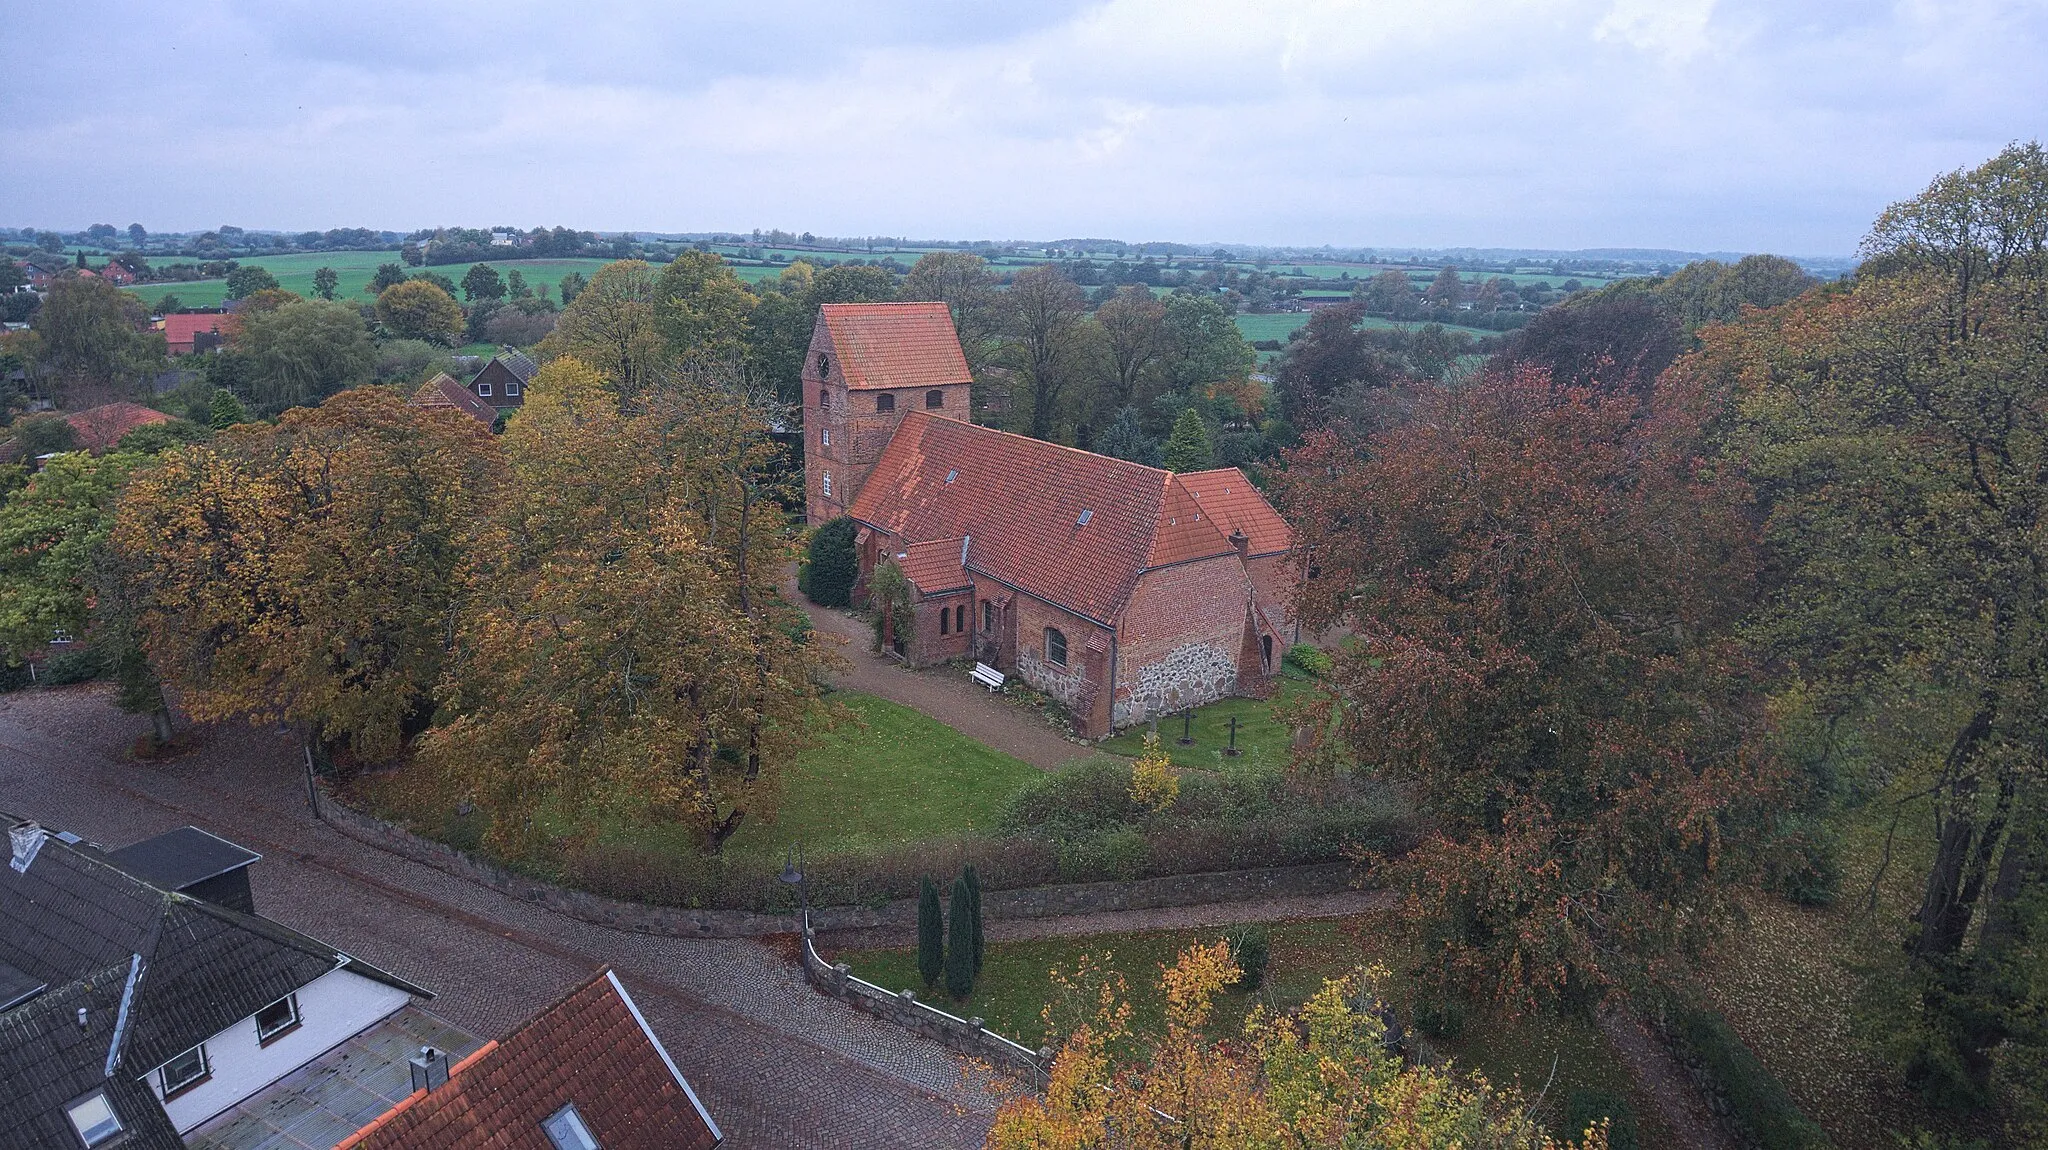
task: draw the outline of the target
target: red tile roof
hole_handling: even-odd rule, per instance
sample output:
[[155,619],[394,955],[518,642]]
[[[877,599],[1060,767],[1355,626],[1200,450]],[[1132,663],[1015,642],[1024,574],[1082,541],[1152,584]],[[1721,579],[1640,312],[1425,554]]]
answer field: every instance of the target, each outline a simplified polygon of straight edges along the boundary
[[938,386],[972,381],[947,305],[940,302],[824,304],[820,314],[837,362],[849,388],[854,390]]
[[422,386],[408,402],[414,406],[429,408],[446,407],[458,409],[488,425],[493,423],[498,415],[496,409],[475,395],[463,384],[442,371]]
[[223,334],[232,334],[235,317],[224,313],[201,313],[197,314],[176,313],[162,316],[162,328],[167,344],[174,350],[181,347],[190,352],[197,334],[209,332]]
[[1180,474],[1178,478],[1226,534],[1241,529],[1249,539],[1248,553],[1255,556],[1286,551],[1292,547],[1292,529],[1239,469],[1235,467]]
[[608,969],[500,1041],[489,1043],[453,1067],[445,1085],[415,1093],[341,1143],[337,1150],[432,1147],[436,1150],[479,1150],[518,1147],[548,1150],[550,1143],[540,1124],[571,1102],[603,1150],[709,1150],[723,1138],[617,978]]
[[1161,470],[915,411],[906,415],[861,490],[849,515],[893,536],[896,550],[931,541],[969,539],[966,567],[1104,624],[1114,624],[1143,569],[1231,552],[1230,543],[1174,475]]
[[971,584],[962,564],[963,540],[957,537],[912,544],[895,554],[895,559],[905,576],[924,595],[964,588]]
[[65,421],[76,433],[78,448],[96,453],[112,448],[128,433],[143,425],[170,422],[171,416],[135,403],[123,401],[92,408],[65,416]]

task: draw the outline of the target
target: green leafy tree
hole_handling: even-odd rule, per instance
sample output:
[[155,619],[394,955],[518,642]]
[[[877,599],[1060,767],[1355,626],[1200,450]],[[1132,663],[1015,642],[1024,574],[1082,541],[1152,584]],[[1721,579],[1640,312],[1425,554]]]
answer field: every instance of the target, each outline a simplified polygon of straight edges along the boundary
[[668,349],[657,322],[656,307],[660,293],[653,272],[645,261],[629,260],[605,264],[563,310],[552,333],[538,346],[542,359],[571,356],[603,377],[629,402],[642,394],[669,362]]
[[858,558],[854,547],[855,523],[842,515],[821,526],[812,533],[802,574],[805,594],[817,605],[828,607],[846,607],[851,605],[851,594],[858,575]]
[[225,298],[229,300],[243,299],[259,291],[278,289],[279,283],[271,272],[261,266],[247,265],[237,268],[227,276]]
[[1193,472],[1207,469],[1213,465],[1213,451],[1207,424],[1193,407],[1187,407],[1179,416],[1164,447],[1162,465],[1168,470],[1176,472]]
[[1368,311],[1401,319],[1413,318],[1417,310],[1416,295],[1406,273],[1391,269],[1380,273],[1354,290],[1354,298],[1362,301]]
[[14,425],[12,438],[22,458],[32,460],[44,455],[76,450],[78,441],[76,429],[63,417],[55,415],[43,415],[20,420]]
[[587,285],[588,279],[580,273],[570,272],[563,277],[559,283],[559,289],[562,305],[567,308]]
[[429,282],[406,281],[387,287],[377,298],[376,313],[385,330],[399,338],[417,339],[454,347],[466,330],[466,319],[461,308],[448,292]]
[[28,283],[28,278],[22,268],[12,258],[0,256],[0,290],[11,291]]
[[985,260],[971,252],[934,251],[921,256],[902,282],[902,299],[945,302],[951,314],[972,374],[978,374],[989,358],[1001,323],[996,278]]
[[151,309],[151,313],[159,316],[177,313],[182,309],[183,303],[180,297],[173,293],[165,293],[155,304]]
[[949,916],[948,933],[951,945],[946,950],[944,975],[946,991],[956,1000],[965,1000],[972,992],[975,979],[975,956],[973,914],[974,899],[966,878],[963,874],[953,884],[948,911]]
[[757,300],[716,253],[692,250],[679,253],[660,273],[657,289],[656,323],[672,354],[680,359],[735,360],[744,355],[749,343],[749,317]]
[[1247,375],[1256,363],[1256,351],[1244,340],[1232,314],[1218,297],[1208,294],[1177,294],[1167,299],[1162,321],[1168,346],[1163,367],[1170,391],[1189,393],[1204,385]]
[[238,349],[251,357],[257,367],[252,397],[259,410],[271,414],[291,407],[317,404],[329,396],[370,379],[377,354],[358,309],[351,305],[316,300],[291,302],[269,311],[247,316],[235,341]]
[[920,879],[918,919],[918,970],[924,986],[930,988],[936,985],[944,973],[944,920],[938,890],[928,875]]
[[1150,466],[1161,466],[1160,444],[1144,432],[1135,407],[1126,406],[1120,409],[1097,441],[1096,448],[1101,454]]
[[87,632],[90,564],[111,523],[113,506],[140,457],[119,452],[96,458],[82,453],[66,453],[55,457],[0,506],[0,643],[13,663],[48,643],[58,631],[81,639]]
[[248,421],[248,415],[244,406],[233,392],[223,389],[216,389],[209,404],[210,411],[209,416],[210,425],[216,430],[222,430]]
[[1465,286],[1456,267],[1447,266],[1441,269],[1424,294],[1429,303],[1439,310],[1454,310],[1465,300]]
[[1001,359],[1025,386],[1029,417],[1028,432],[1037,439],[1052,440],[1055,436],[1063,400],[1070,386],[1080,376],[1082,322],[1086,312],[1086,298],[1081,289],[1054,264],[1039,264],[1018,273],[1003,296],[1005,345]]
[[507,273],[505,282],[508,298],[516,300],[521,299],[528,299],[533,297],[533,289],[528,284],[523,273],[520,269],[514,268]]
[[465,300],[472,302],[483,300],[502,300],[506,293],[506,287],[497,270],[486,263],[472,264],[461,280],[461,285]]
[[141,379],[161,369],[167,356],[163,336],[147,330],[148,317],[139,299],[100,278],[66,275],[56,278],[30,322],[41,341],[42,356],[63,389],[112,388],[117,391],[131,390]]
[[322,267],[315,270],[313,277],[314,292],[319,298],[330,301],[334,299],[339,281],[338,273],[332,267]]
[[1111,406],[1124,409],[1142,399],[1141,385],[1170,348],[1166,323],[1167,305],[1158,300],[1145,286],[1127,284],[1096,310],[1095,318],[1104,333],[1105,363],[1109,370],[1105,390]]
[[378,266],[371,280],[364,290],[374,296],[381,296],[384,291],[407,280],[407,273],[404,265],[395,263],[385,263]]

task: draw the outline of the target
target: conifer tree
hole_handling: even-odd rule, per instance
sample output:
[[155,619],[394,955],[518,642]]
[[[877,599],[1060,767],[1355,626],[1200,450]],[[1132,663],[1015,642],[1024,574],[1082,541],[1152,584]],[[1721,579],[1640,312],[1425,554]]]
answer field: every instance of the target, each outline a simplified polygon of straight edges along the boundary
[[937,887],[927,875],[921,879],[918,916],[918,971],[926,988],[936,985],[944,971],[943,937],[944,925]]
[[970,864],[965,867],[962,876],[969,890],[972,928],[971,937],[972,969],[977,977],[982,970],[984,959],[984,923],[982,909],[981,888],[975,868]]
[[949,932],[951,945],[946,948],[944,969],[946,990],[955,1000],[964,999],[971,994],[974,983],[975,950],[973,921],[974,899],[965,874],[954,882],[949,910]]
[[1163,466],[1168,470],[1176,472],[1191,472],[1210,468],[1212,461],[1212,446],[1207,427],[1198,412],[1191,407],[1184,410],[1175,423],[1164,449]]

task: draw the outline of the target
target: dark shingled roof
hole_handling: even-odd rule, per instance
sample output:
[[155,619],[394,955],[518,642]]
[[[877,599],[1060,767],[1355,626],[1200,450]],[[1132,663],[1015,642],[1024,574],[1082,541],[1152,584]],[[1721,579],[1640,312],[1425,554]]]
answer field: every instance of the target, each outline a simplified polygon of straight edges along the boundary
[[167,890],[180,890],[258,861],[262,855],[190,825],[108,852],[106,857],[128,873]]
[[[122,870],[89,844],[47,836],[25,869],[0,868],[0,962],[50,989],[0,1014],[0,1078],[10,1084],[0,1097],[0,1131],[47,1122],[72,1139],[62,1105],[105,1083],[123,1123],[132,1130],[163,1115],[146,1091],[130,1096],[127,1088],[162,1062],[340,966],[424,997],[428,993],[280,924],[163,889]],[[41,1085],[27,1097],[12,1088],[17,1079],[10,1066],[31,1064]],[[100,1035],[97,1044],[78,1041],[76,1006],[88,1007],[87,1036]],[[128,1018],[116,1039],[111,1026],[125,992]],[[107,1032],[94,1030],[105,1015]]]
[[529,383],[539,369],[535,361],[523,353],[515,350],[508,350],[495,358],[524,384]]

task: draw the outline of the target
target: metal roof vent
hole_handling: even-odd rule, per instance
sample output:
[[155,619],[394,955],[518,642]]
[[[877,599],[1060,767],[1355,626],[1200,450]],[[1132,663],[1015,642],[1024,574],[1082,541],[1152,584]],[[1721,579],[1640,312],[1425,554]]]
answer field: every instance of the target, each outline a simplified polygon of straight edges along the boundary
[[17,873],[26,873],[47,837],[47,832],[35,822],[28,822],[9,828],[11,851],[10,867]]
[[1080,513],[1076,521],[1076,526],[1085,526],[1091,521],[1093,513],[1091,509],[1084,509]]
[[409,1061],[412,1088],[416,1091],[424,1090],[429,1091],[447,1082],[449,1077],[449,1062],[447,1054],[430,1046],[422,1046],[419,1055]]

